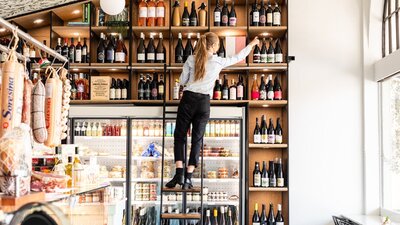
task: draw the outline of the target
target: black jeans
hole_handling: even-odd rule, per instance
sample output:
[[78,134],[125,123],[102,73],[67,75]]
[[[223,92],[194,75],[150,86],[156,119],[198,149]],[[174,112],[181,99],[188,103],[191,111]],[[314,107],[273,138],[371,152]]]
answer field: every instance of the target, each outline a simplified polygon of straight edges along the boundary
[[185,157],[185,146],[187,139],[187,133],[190,127],[190,124],[192,124],[192,138],[191,140],[192,142],[188,166],[189,165],[197,167],[198,166],[200,151],[202,145],[205,128],[209,118],[210,114],[210,96],[198,93],[191,92],[189,91],[185,91],[178,107],[175,131],[174,134],[174,149],[175,161],[181,161],[186,162]]

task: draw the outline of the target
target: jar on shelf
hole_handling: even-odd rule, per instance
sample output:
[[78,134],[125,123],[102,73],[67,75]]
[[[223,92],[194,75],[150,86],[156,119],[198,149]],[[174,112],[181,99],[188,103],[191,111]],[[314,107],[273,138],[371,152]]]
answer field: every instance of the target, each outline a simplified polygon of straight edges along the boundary
[[93,198],[92,193],[86,193],[85,195],[86,203],[92,203],[93,202]]
[[192,194],[193,193],[187,193],[187,201],[193,201]]
[[93,193],[92,201],[95,203],[100,202],[100,194],[98,192],[94,192],[96,193]]
[[194,193],[192,196],[192,200],[195,201],[200,201],[201,200],[200,197],[200,193]]
[[182,193],[177,193],[176,199],[178,200],[176,201],[182,201]]

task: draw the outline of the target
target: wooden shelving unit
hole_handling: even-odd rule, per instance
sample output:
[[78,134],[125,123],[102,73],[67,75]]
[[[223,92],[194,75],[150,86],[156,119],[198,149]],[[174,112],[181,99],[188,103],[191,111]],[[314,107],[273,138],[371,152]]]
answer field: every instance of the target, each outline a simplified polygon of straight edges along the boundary
[[252,192],[287,192],[288,190],[288,188],[286,187],[279,188],[279,187],[274,188],[270,188],[254,187],[249,187],[249,191]]
[[252,149],[279,149],[286,148],[289,146],[286,144],[249,144],[249,148]]

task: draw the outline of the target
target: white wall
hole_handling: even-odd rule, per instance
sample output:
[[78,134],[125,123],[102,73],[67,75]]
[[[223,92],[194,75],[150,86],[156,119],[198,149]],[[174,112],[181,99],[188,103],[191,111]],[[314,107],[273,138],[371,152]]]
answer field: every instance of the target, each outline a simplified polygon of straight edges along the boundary
[[300,0],[289,2],[289,54],[296,56],[296,61],[290,64],[289,84],[290,168],[290,222],[294,225],[319,225],[332,224],[331,216],[338,214],[360,214],[363,210],[363,160],[362,156],[363,140],[363,107],[362,103],[363,75],[362,28],[362,0],[356,0]]

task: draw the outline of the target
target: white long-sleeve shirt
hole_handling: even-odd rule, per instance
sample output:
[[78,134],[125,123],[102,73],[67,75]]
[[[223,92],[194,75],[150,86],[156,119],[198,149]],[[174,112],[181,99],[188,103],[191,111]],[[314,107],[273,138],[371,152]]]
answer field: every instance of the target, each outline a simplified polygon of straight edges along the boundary
[[252,47],[248,45],[237,54],[231,57],[223,58],[216,55],[209,55],[206,65],[205,70],[205,75],[203,79],[195,81],[194,72],[195,74],[195,59],[193,55],[188,57],[187,61],[185,62],[180,78],[180,84],[185,86],[184,91],[189,91],[197,93],[206,94],[212,95],[215,82],[218,78],[220,73],[223,68],[233,65],[243,60],[251,53]]

